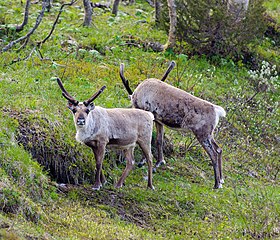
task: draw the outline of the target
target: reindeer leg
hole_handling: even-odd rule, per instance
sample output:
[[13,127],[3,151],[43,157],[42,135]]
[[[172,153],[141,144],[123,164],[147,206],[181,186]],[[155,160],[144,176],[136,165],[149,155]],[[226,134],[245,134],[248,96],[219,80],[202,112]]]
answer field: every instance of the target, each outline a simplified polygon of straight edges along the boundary
[[152,176],[153,170],[152,157],[151,148],[149,144],[145,143],[146,142],[139,141],[138,143],[144,154],[147,160],[148,164],[148,188],[153,189],[154,189],[152,182]]
[[147,161],[144,154],[143,153],[142,151],[142,154],[141,161],[137,163],[139,164],[137,164],[140,169],[144,164],[145,166],[145,164]]
[[125,149],[126,166],[125,170],[123,172],[121,177],[117,183],[115,187],[117,188],[121,188],[122,187],[125,180],[129,173],[133,167],[134,163],[134,156],[133,158],[134,147],[132,147],[130,148],[126,150]]
[[106,181],[104,176],[102,172],[102,164],[105,152],[105,144],[98,144],[98,146],[92,146],[92,150],[93,150],[96,162],[96,169],[95,182],[92,189],[95,190],[99,190],[102,185],[102,182],[106,183],[104,182]]
[[107,182],[107,181],[103,172],[103,169],[101,168],[100,179],[103,187]]
[[211,140],[211,141],[215,150],[218,155],[218,165],[220,177],[220,183],[223,184],[224,182],[222,171],[222,150],[215,141],[213,137]]
[[155,173],[156,169],[157,168],[162,165],[166,163],[165,162],[163,155],[163,143],[164,133],[164,129],[163,125],[157,122],[155,122],[156,128],[157,134],[156,132],[156,137],[157,153],[158,153],[157,160],[154,170]]
[[221,188],[222,188],[222,184],[220,182],[220,174],[218,160],[218,155],[213,146],[212,142],[212,138],[210,135],[209,137],[202,139],[198,139],[201,144],[209,156],[212,162],[213,167],[214,171],[215,181],[214,189]]

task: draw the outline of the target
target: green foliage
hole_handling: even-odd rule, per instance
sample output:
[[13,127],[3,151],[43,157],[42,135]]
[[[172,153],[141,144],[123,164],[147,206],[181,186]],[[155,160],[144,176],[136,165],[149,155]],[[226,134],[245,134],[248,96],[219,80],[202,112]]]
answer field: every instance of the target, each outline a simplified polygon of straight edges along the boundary
[[279,27],[280,21],[280,8],[279,1],[277,0],[269,0],[264,2],[264,6],[266,7],[266,13],[267,11],[269,15],[273,17],[273,18],[278,24]]
[[[219,56],[235,58],[238,60],[242,59],[243,52],[247,49],[248,44],[253,42],[263,36],[265,29],[265,25],[263,16],[264,8],[262,7],[263,1],[259,0],[250,1],[248,10],[240,10],[239,14],[236,14],[228,9],[228,1],[203,1],[205,0],[193,1],[186,0],[182,1],[176,1],[177,18],[176,35],[178,42],[179,51],[184,51],[188,53],[211,56],[219,55]],[[167,32],[169,28],[169,20],[167,8],[167,1],[163,2],[164,7],[162,13],[162,21]],[[183,42],[187,42],[188,46],[180,46]]]

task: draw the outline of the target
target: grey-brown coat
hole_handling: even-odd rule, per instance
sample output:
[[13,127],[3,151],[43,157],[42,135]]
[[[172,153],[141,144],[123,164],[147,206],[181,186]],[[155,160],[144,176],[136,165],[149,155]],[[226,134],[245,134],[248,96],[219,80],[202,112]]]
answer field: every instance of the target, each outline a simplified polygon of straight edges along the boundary
[[[222,170],[222,150],[215,141],[213,136],[213,132],[218,123],[220,117],[224,117],[226,114],[225,110],[221,107],[194,96],[182,90],[172,86],[152,77],[151,79],[147,79],[140,83],[131,96],[131,100],[134,107],[148,111],[154,114],[156,124],[157,134],[157,143],[158,155],[156,167],[160,166],[164,162],[162,146],[163,140],[163,124],[171,128],[184,131],[191,130],[211,158],[214,170],[215,180],[214,188],[221,188],[223,183]],[[120,75],[127,90],[130,92],[128,82],[124,77],[123,72],[123,65],[121,65],[120,71]],[[164,80],[176,63],[172,62],[169,67],[162,80]]]
[[93,190],[99,190],[106,180],[102,171],[102,164],[106,147],[125,150],[124,151],[126,159],[126,167],[116,185],[117,188],[122,187],[125,179],[133,167],[134,161],[133,151],[137,143],[139,145],[148,161],[148,187],[153,189],[152,180],[152,165],[151,142],[154,116],[149,112],[138,109],[122,109],[120,108],[108,109],[96,106],[96,108],[92,101],[106,88],[104,87],[88,100],[83,102],[79,102],[69,95],[63,86],[61,80],[57,79],[59,85],[62,90],[64,96],[68,101],[68,108],[72,111],[76,130],[76,140],[90,147],[93,151],[96,162],[96,169],[95,182],[93,186]]

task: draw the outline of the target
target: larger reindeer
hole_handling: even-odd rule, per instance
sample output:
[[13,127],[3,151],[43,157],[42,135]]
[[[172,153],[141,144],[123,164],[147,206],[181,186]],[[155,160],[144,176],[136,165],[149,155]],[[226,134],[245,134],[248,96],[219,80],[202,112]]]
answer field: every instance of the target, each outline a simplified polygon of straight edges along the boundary
[[58,84],[62,91],[62,95],[68,100],[68,108],[72,111],[76,130],[76,140],[86,145],[92,149],[96,160],[96,169],[95,182],[93,186],[93,190],[99,190],[103,183],[105,185],[106,180],[102,170],[102,164],[106,146],[124,150],[127,163],[126,162],[126,167],[116,185],[117,188],[122,187],[125,179],[133,167],[134,161],[133,154],[136,143],[139,145],[148,161],[148,187],[153,189],[152,180],[152,164],[151,143],[153,122],[154,118],[151,113],[138,109],[107,109],[100,107],[94,105],[93,101],[102,93],[106,86],[104,86],[90,98],[84,102],[80,102],[74,99],[65,89],[60,79],[58,77],[57,80]]
[[199,142],[206,151],[211,159],[214,170],[215,180],[214,188],[221,188],[223,183],[222,168],[222,150],[215,141],[213,136],[213,132],[218,123],[220,117],[224,117],[226,113],[222,107],[218,106],[194,96],[184,91],[163,82],[167,77],[170,72],[175,66],[175,62],[172,61],[161,80],[153,78],[147,79],[140,83],[133,93],[128,82],[124,76],[124,65],[120,64],[120,76],[126,89],[131,96],[131,100],[134,107],[148,111],[154,114],[157,133],[156,141],[157,143],[158,156],[156,166],[157,167],[165,163],[163,155],[163,151],[162,147],[164,130],[163,125],[175,129],[185,131],[189,129],[193,132]]

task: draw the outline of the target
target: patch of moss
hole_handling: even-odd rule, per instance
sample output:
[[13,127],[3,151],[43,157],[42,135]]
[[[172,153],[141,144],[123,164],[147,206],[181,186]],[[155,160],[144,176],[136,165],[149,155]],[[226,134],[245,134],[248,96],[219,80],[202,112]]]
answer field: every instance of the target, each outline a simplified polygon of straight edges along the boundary
[[8,110],[8,115],[18,121],[18,128],[16,132],[16,141],[24,147],[26,151],[30,152],[33,158],[48,171],[51,177],[58,182],[65,183],[71,183],[76,184],[86,182],[92,182],[92,176],[94,171],[93,166],[91,161],[87,161],[88,156],[84,154],[84,151],[78,146],[73,143],[68,143],[64,136],[64,134],[61,130],[61,125],[59,122],[50,120],[41,116],[38,111],[27,110],[23,113],[12,110]]

